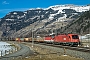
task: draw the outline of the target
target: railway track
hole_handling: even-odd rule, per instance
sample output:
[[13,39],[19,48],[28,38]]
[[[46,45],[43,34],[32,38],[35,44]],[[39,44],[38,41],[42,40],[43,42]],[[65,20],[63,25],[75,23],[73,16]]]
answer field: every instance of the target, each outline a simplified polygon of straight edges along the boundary
[[[85,60],[90,60],[90,47],[72,47],[68,46],[56,45],[43,43],[38,43],[34,42],[33,45],[33,46],[37,46],[41,47],[42,51],[44,48],[47,49],[52,50],[56,52],[57,53],[49,53],[52,54],[60,54],[58,55],[63,54],[68,55],[76,57],[81,58]],[[32,45],[32,43],[30,42],[23,42],[25,44],[27,44],[30,45],[28,44]],[[65,50],[64,51],[64,49],[65,49]]]
[[[79,47],[81,46],[77,47],[73,47],[60,45],[49,44],[43,43],[37,43],[39,44],[49,46],[60,48],[63,48],[73,50],[84,52],[90,53],[90,47]],[[35,44],[37,44],[36,42]]]

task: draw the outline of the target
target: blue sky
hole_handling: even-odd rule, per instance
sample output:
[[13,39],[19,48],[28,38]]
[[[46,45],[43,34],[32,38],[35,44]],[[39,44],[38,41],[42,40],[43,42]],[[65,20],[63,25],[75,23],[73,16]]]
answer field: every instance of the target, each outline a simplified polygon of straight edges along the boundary
[[38,8],[36,7],[46,8],[50,6],[57,5],[66,4],[70,4],[81,5],[85,5],[90,4],[90,0],[0,0],[0,18],[4,17],[6,14],[12,11],[23,11],[27,10],[31,8]]

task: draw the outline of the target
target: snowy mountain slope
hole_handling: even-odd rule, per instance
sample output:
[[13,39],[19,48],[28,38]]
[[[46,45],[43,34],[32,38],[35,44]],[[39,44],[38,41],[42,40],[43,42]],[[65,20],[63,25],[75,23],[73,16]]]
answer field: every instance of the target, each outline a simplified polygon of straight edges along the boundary
[[16,11],[10,12],[4,17],[0,19],[0,29],[3,33],[3,36],[9,36],[11,35],[15,37],[15,36],[17,37],[22,35],[24,36],[28,34],[30,34],[32,28],[33,29],[35,30],[33,31],[41,32],[43,30],[49,32],[50,32],[49,30],[53,29],[51,28],[57,29],[61,28],[65,26],[71,22],[72,21],[76,19],[84,12],[89,10],[90,8],[90,6],[86,6],[70,5],[54,5],[56,6],[51,6],[47,8],[40,8],[30,9],[26,11]]
[[46,9],[50,9],[50,8],[54,10],[59,10],[59,13],[65,13],[61,10],[66,9],[72,9],[78,12],[84,12],[88,10],[90,10],[90,6],[89,5],[87,6],[82,6],[76,5],[68,4],[66,5],[59,5],[51,6],[48,8]]

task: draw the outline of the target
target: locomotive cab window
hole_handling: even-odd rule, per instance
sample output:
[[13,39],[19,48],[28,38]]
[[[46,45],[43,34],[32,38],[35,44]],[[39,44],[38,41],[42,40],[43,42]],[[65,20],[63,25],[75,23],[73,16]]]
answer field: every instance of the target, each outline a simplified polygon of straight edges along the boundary
[[78,35],[72,35],[72,39],[79,39]]
[[50,36],[52,37],[53,39],[55,35],[56,34],[54,34]]

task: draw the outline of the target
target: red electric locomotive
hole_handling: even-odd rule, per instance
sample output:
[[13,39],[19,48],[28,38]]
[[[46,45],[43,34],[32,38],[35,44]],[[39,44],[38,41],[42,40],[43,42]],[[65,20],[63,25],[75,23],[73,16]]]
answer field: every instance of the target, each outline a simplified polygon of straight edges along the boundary
[[53,36],[45,36],[44,41],[44,42],[49,43],[53,43],[54,41],[52,37]]
[[54,35],[46,36],[44,40],[45,42],[57,44],[68,45],[73,46],[74,45],[78,46],[76,45],[80,45],[80,43],[79,36],[76,34],[57,34],[59,35]]
[[55,34],[53,33],[49,35],[44,37],[44,42],[49,43],[53,43],[54,41],[54,39],[53,39],[55,36]]
[[54,39],[54,43],[56,43],[60,44],[73,46],[74,45],[79,45],[80,43],[79,36],[76,34],[59,34],[61,35],[57,35],[52,39]]

